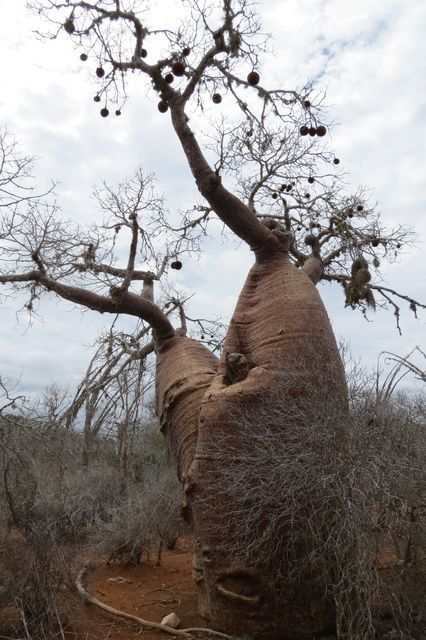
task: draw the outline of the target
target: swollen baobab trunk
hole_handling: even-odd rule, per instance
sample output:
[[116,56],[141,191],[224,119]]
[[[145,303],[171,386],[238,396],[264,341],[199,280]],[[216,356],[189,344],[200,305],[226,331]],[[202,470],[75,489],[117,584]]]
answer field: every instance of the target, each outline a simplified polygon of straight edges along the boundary
[[[260,398],[287,377],[292,380],[286,391],[289,402],[309,402],[309,395],[315,387],[329,393],[330,403],[346,406],[346,388],[344,372],[331,326],[318,292],[308,277],[290,263],[286,252],[277,252],[258,259],[248,275],[229,328],[221,359],[219,363],[201,346],[185,338],[174,337],[161,347],[158,356],[158,405],[163,427],[177,459],[194,528],[195,545],[194,576],[199,590],[200,610],[214,628],[238,635],[248,634],[266,638],[309,637],[333,626],[334,614],[329,602],[325,602],[315,586],[315,575],[299,587],[298,593],[286,593],[284,603],[282,592],[261,569],[261,560],[252,567],[236,557],[229,561],[222,552],[227,543],[220,523],[233,506],[224,502],[220,487],[220,465],[229,464],[226,448],[231,438],[242,450],[246,446],[232,417]],[[218,454],[220,446],[211,447],[212,442],[223,442],[223,455]],[[336,432],[336,447],[340,447],[343,434]],[[186,361],[185,375],[178,365]],[[286,430],[284,421],[280,428]]]

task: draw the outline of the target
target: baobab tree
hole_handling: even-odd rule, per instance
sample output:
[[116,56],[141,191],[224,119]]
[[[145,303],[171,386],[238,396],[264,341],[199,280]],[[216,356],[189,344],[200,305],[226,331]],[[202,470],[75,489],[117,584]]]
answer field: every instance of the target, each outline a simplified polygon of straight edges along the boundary
[[[149,91],[158,97],[158,109],[179,141],[202,200],[183,215],[177,228],[168,217],[164,202],[155,193],[152,179],[140,172],[116,189],[104,184],[95,194],[106,220],[96,228],[82,229],[61,221],[53,204],[36,202],[8,207],[2,230],[4,271],[0,281],[29,292],[27,307],[31,313],[44,290],[100,313],[129,314],[150,327],[156,358],[156,402],[161,428],[174,455],[186,498],[184,513],[193,526],[195,543],[194,576],[198,586],[200,612],[216,630],[268,638],[307,637],[333,627],[334,609],[320,591],[316,575],[305,576],[297,592],[284,594],[259,562],[250,564],[238,557],[226,558],[219,522],[230,507],[220,493],[221,467],[228,465],[226,443],[244,450],[245,444],[232,415],[275,397],[281,387],[287,403],[311,411],[320,396],[322,410],[339,417],[325,423],[337,455],[344,455],[346,444],[344,419],[348,407],[345,375],[331,326],[316,285],[325,280],[342,284],[345,304],[366,311],[379,305],[392,307],[398,321],[400,300],[405,301],[414,313],[424,304],[372,280],[372,271],[412,239],[406,228],[386,229],[362,190],[346,195],[339,172],[339,159],[327,148],[328,128],[315,87],[269,89],[260,81],[260,55],[264,48],[259,23],[248,0],[222,0],[216,3],[186,2],[186,22],[173,31],[152,24],[145,3],[106,0],[97,2],[42,0],[30,3],[44,21],[47,37],[72,37],[82,62],[92,65],[100,86],[94,98],[102,117],[125,115],[127,73],[136,72]],[[253,264],[239,297],[218,358],[209,347],[215,337],[188,338],[184,305],[169,296],[159,304],[153,286],[165,282],[168,268],[181,269],[185,254],[198,249],[207,227],[216,217],[253,251]],[[220,105],[224,96],[235,105],[240,118],[219,123],[207,146],[189,124],[188,108]],[[117,263],[118,247],[125,232],[128,238],[127,261]],[[180,313],[180,328],[174,328],[169,304]],[[212,454],[211,441],[225,443],[221,455]],[[206,146],[216,159],[213,165],[207,161]],[[286,431],[285,420],[274,428]]]

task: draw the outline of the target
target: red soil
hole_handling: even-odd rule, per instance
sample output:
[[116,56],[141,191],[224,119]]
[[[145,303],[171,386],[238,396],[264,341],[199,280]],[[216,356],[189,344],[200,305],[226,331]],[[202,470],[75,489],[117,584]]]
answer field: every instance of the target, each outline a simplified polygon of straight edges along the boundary
[[[180,628],[191,627],[204,627],[205,623],[198,614],[196,589],[192,576],[192,541],[187,539],[179,541],[176,550],[163,552],[161,565],[157,567],[155,554],[148,560],[144,557],[139,567],[123,567],[116,564],[100,564],[95,571],[89,573],[85,580],[86,589],[93,596],[112,607],[151,621],[159,623],[168,613],[175,612],[181,620]],[[110,640],[130,640],[146,636],[150,640],[164,640],[173,637],[160,631],[148,629],[130,621],[109,614],[92,605],[86,605],[79,599],[69,613],[70,628],[65,635],[68,640],[99,640],[104,638]]]

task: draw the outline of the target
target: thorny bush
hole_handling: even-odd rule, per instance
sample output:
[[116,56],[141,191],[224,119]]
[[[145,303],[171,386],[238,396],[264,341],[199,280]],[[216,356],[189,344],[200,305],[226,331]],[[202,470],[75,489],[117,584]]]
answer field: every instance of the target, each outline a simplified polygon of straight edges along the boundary
[[[223,504],[232,505],[218,525],[227,532],[223,551],[229,558],[236,557],[263,568],[288,597],[309,576],[316,581],[319,591],[335,603],[338,637],[350,640],[380,637],[390,629],[399,638],[419,637],[416,631],[421,624],[422,613],[419,608],[419,586],[425,577],[424,482],[426,408],[424,399],[400,395],[383,400],[357,383],[350,394],[350,414],[340,414],[316,388],[303,390],[299,403],[286,401],[295,381],[286,379],[268,395],[259,396],[251,406],[232,414],[233,430],[227,437],[228,442],[210,442],[210,452],[218,461],[210,486],[220,488]],[[344,446],[335,436],[343,430],[347,437]]]
[[120,473],[117,447],[113,440],[99,436],[90,466],[84,468],[82,456],[83,439],[81,434],[10,414],[0,417],[0,574],[2,578],[0,588],[0,633],[9,637],[27,637],[33,640],[46,640],[66,627],[67,619],[63,605],[65,592],[69,593],[73,563],[77,551],[86,546],[90,555],[99,550],[94,548],[101,538],[105,538],[102,547],[109,554],[116,552],[116,559],[128,562],[128,557],[117,549],[116,539],[127,540],[135,558],[141,529],[144,533],[142,550],[155,543],[172,544],[181,532],[177,481],[172,482],[172,471],[168,465],[164,444],[152,436],[152,424],[145,442],[135,447],[132,463],[137,473],[128,479],[125,487]]

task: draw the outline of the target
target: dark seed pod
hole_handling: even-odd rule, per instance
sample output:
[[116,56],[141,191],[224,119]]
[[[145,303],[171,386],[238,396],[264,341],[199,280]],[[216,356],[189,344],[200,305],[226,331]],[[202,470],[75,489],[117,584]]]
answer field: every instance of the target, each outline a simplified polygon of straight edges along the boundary
[[190,47],[185,47],[182,51],[182,55],[184,56],[188,56],[191,52],[191,51]]
[[109,114],[109,110],[105,107],[100,110],[100,115],[105,118],[106,116],[107,118]]
[[357,204],[357,211],[361,212],[361,210],[362,212],[364,208],[363,205],[359,204],[358,206]]
[[65,22],[63,26],[65,31],[69,34],[71,34],[75,32],[75,25],[73,20],[70,16]]
[[185,68],[184,64],[180,61],[177,61],[173,63],[171,67],[172,71],[175,76],[179,77],[183,76],[185,72]]
[[148,54],[147,50],[144,48],[142,48],[140,52],[140,57],[142,58],[146,58]]
[[401,244],[399,243],[397,243],[396,246],[398,249],[401,248]]
[[174,75],[172,73],[168,73],[164,76],[164,80],[169,84],[173,83],[174,79]]
[[204,340],[205,338],[204,334],[203,336],[202,334],[200,337],[201,340]]
[[287,186],[286,184],[282,184],[280,187],[280,190],[281,192],[286,190]]
[[254,71],[253,71],[248,74],[247,79],[248,84],[255,86],[259,83],[260,79],[258,72]]
[[219,93],[215,93],[214,95],[213,93],[212,99],[213,103],[218,104],[220,104],[222,101],[222,97]]
[[340,164],[340,159],[338,158],[334,158],[333,163],[336,165]]
[[311,105],[311,101],[307,99],[303,101],[303,105],[305,108],[309,108]]
[[115,111],[115,115],[117,116],[121,116],[121,111],[122,110],[118,109]]
[[100,78],[104,77],[105,73],[105,71],[102,67],[98,67],[96,70],[96,74],[98,78]]
[[309,128],[305,125],[304,125],[300,127],[299,132],[301,136],[305,136],[308,135],[309,131]]
[[178,260],[176,260],[171,263],[171,268],[176,270],[180,270],[182,267],[182,262]]
[[310,127],[309,130],[309,135],[313,137],[314,136],[317,134],[317,130],[316,127]]
[[297,226],[297,230],[299,231],[303,228],[301,226]]
[[326,135],[327,131],[325,126],[323,125],[319,125],[317,128],[317,135],[320,137],[322,137]]
[[289,185],[287,185],[287,187],[286,191],[289,192],[292,190],[293,185],[291,184]]
[[308,199],[310,198],[310,194],[309,193],[305,193],[304,196],[307,200]]
[[275,199],[279,198],[278,197],[278,194],[275,192],[272,193],[272,198]]
[[372,246],[375,247],[379,246],[379,239],[377,238],[373,238],[371,242]]
[[89,56],[85,53],[81,53],[80,56],[80,60],[83,61],[87,61],[88,57]]
[[96,103],[97,101],[97,103],[101,101],[101,97],[99,95],[95,95],[93,99]]
[[158,110],[162,113],[163,113],[167,112],[168,108],[168,103],[162,100],[158,103]]
[[309,178],[308,176],[308,183],[313,184],[315,181],[314,177],[310,176]]

